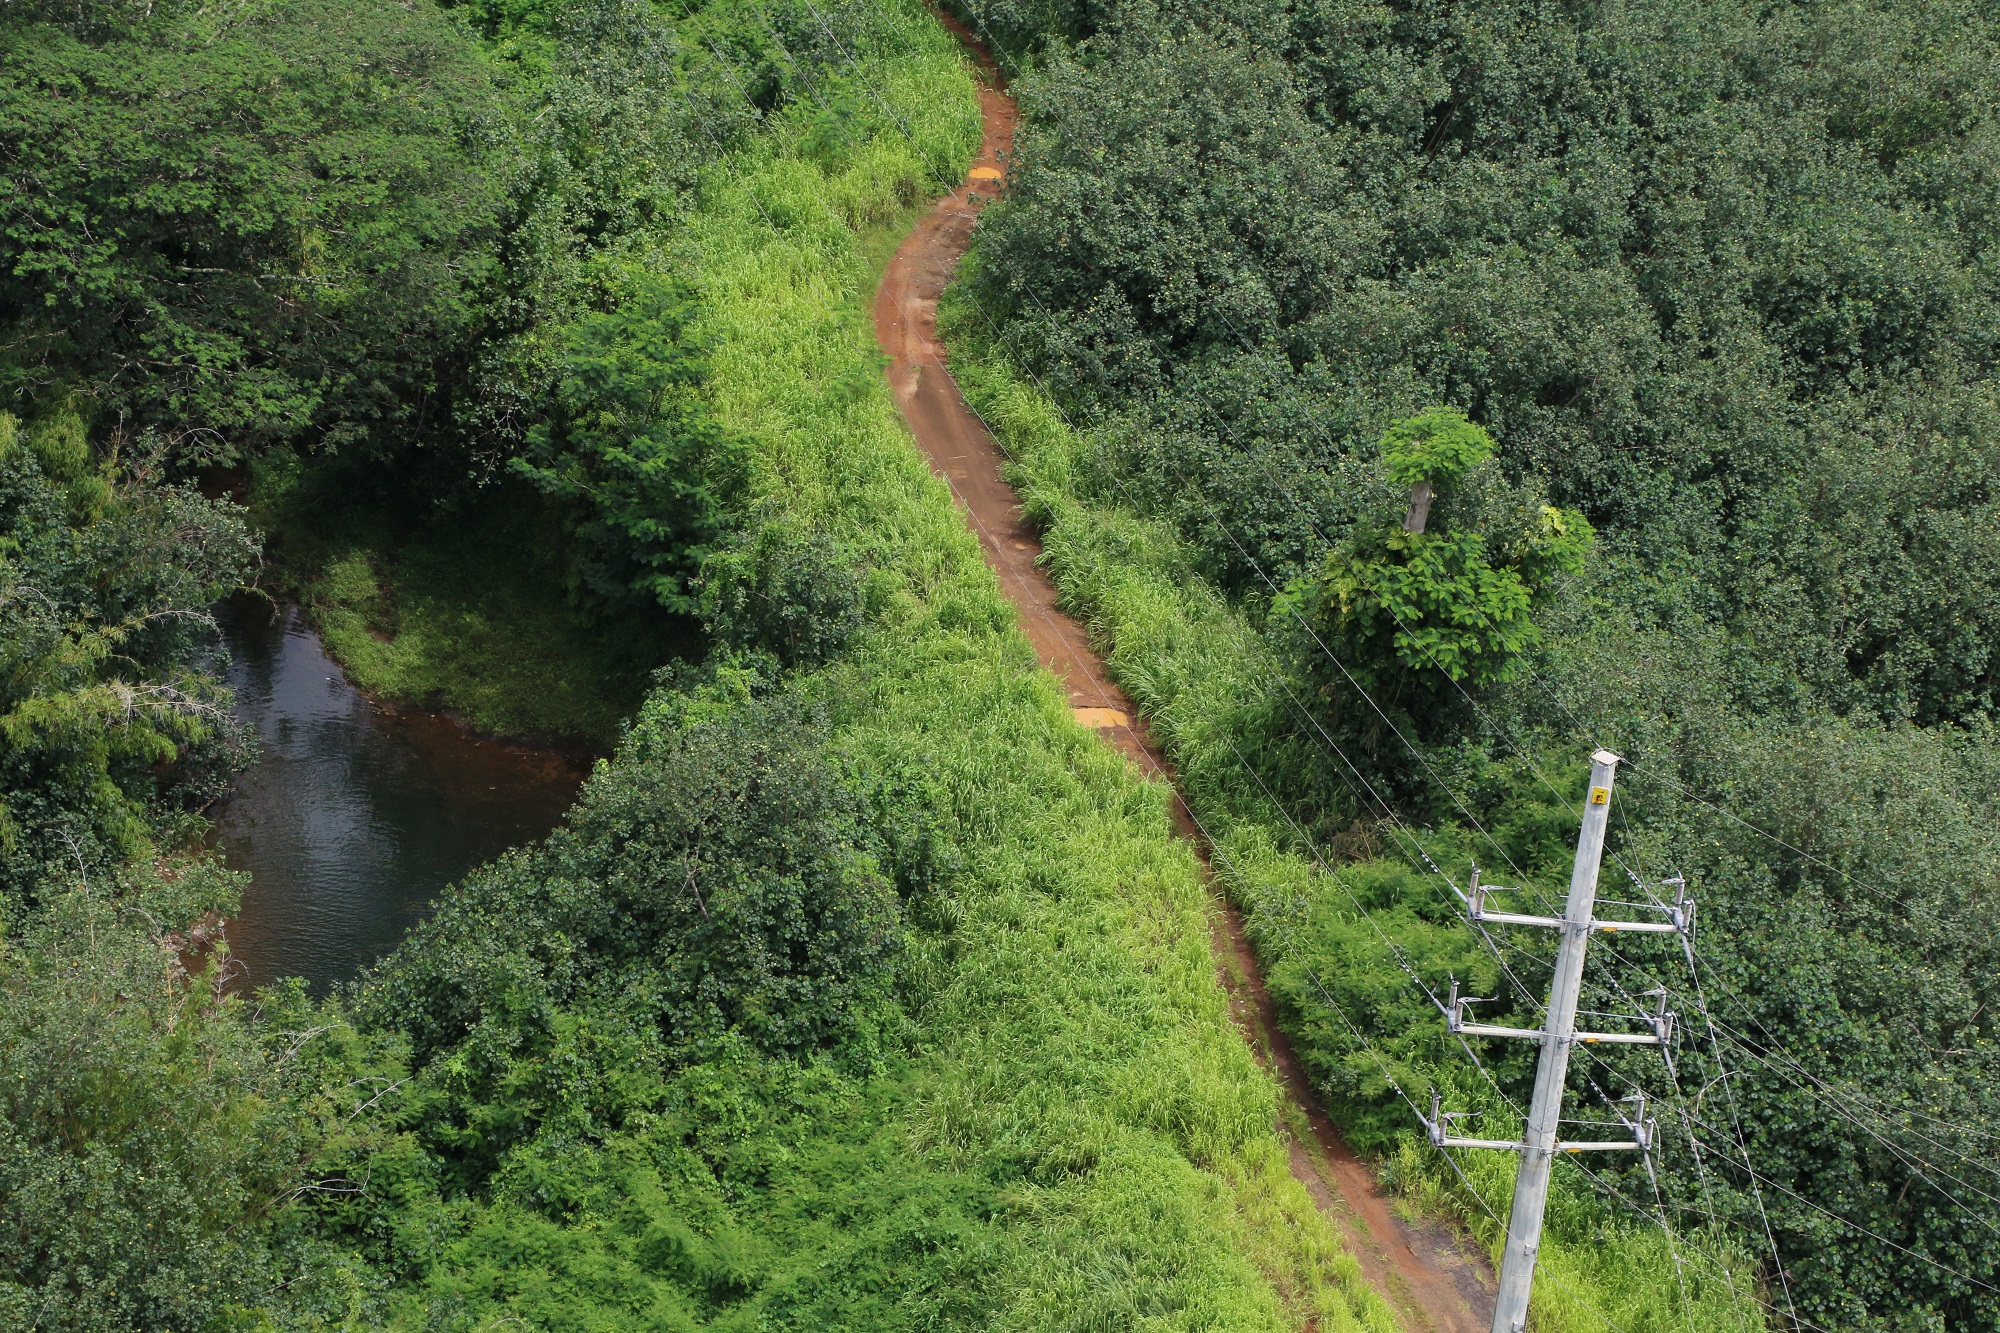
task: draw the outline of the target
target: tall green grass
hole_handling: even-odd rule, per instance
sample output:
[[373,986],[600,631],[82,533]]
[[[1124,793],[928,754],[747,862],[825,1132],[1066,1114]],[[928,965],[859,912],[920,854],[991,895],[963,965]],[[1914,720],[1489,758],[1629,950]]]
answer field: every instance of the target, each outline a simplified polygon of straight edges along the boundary
[[[1337,927],[1360,920],[1354,901],[1252,775],[1240,746],[1270,728],[1251,723],[1291,707],[1270,649],[1255,628],[1202,578],[1192,552],[1165,523],[1134,513],[1098,465],[1090,441],[1071,428],[1048,397],[1011,367],[981,315],[955,287],[941,311],[955,377],[1011,458],[1012,480],[1043,535],[1048,565],[1067,609],[1080,618],[1175,763],[1192,807],[1214,840],[1216,870],[1243,912],[1288,1029],[1311,1068],[1318,1053],[1351,1045],[1349,1016],[1336,1009],[1315,970],[1343,963],[1367,972],[1351,989],[1396,994],[1409,986],[1386,949],[1340,960],[1309,933],[1313,919]],[[1567,1162],[1558,1170],[1538,1271],[1532,1327],[1540,1333],[1628,1333],[1640,1329],[1752,1330],[1763,1327],[1753,1264],[1736,1242],[1714,1235],[1672,1237],[1634,1211],[1607,1202]],[[1497,1260],[1511,1198],[1514,1159],[1500,1154],[1456,1152],[1456,1166],[1422,1144],[1412,1129],[1381,1166],[1409,1207],[1460,1226]],[[1376,1068],[1365,1053],[1359,1058],[1379,1097],[1388,1095],[1387,1077],[1420,1089],[1425,1075],[1449,1079],[1449,1069],[1412,1070],[1389,1057]],[[1505,1109],[1468,1070],[1456,1106],[1493,1111]]]
[[910,965],[925,997],[916,1017],[918,1056],[898,1073],[897,1104],[912,1163],[1012,1173],[1006,1219],[1015,1258],[994,1281],[993,1325],[1026,1330],[1120,1328],[1389,1330],[1394,1323],[1285,1165],[1275,1087],[1234,1031],[1208,950],[1210,906],[1190,850],[1173,836],[1167,796],[1072,720],[1059,687],[1037,664],[944,486],[925,465],[889,397],[868,316],[882,229],[905,220],[939,173],[957,179],[978,143],[974,84],[954,43],[912,0],[886,0],[894,54],[872,67],[871,88],[842,88],[842,134],[829,135],[818,107],[797,106],[756,149],[710,172],[689,236],[711,355],[710,393],[722,420],[754,441],[761,520],[827,533],[863,572],[872,626],[847,659],[793,684],[827,709],[840,746],[868,767],[920,772],[966,863],[937,926],[917,932]]

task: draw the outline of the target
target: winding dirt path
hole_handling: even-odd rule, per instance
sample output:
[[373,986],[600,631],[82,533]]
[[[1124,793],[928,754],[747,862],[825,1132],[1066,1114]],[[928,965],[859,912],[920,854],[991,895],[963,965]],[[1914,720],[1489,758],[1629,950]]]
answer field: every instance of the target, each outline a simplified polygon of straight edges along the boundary
[[[988,75],[980,89],[983,126],[982,148],[964,183],[919,221],[885,271],[872,308],[878,342],[890,359],[888,381],[906,421],[938,473],[948,481],[1041,662],[1064,682],[1074,714],[1149,773],[1172,784],[1172,771],[1078,623],[1059,609],[1057,591],[1038,563],[1042,547],[1001,472],[1004,454],[963,399],[950,373],[935,328],[936,304],[970,242],[979,206],[999,195],[1017,113],[976,41],[948,16],[939,15],[975,53]],[[1279,1128],[1289,1144],[1291,1170],[1341,1231],[1370,1283],[1389,1301],[1410,1333],[1483,1333],[1491,1319],[1493,1276],[1484,1257],[1441,1228],[1408,1223],[1393,1209],[1367,1166],[1342,1141],[1321,1108],[1289,1043],[1276,1025],[1271,1001],[1237,912],[1217,895],[1211,947],[1239,1029],[1294,1102]],[[1186,804],[1176,791],[1176,820],[1207,866],[1207,850]],[[1303,1137],[1290,1131],[1300,1123],[1310,1131]]]

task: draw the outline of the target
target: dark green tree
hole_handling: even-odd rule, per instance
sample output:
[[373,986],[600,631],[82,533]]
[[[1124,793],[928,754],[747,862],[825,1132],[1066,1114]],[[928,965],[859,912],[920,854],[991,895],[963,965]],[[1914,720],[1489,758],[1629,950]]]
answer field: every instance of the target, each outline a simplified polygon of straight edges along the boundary
[[578,512],[579,580],[596,593],[616,600],[638,595],[684,615],[699,609],[696,573],[729,534],[744,480],[744,449],[716,425],[699,393],[704,365],[688,329],[696,310],[674,283],[643,273],[631,279],[611,310],[584,318],[571,330],[550,420],[529,429],[527,454],[515,460],[516,470]]
[[[498,133],[500,107],[477,51],[435,6],[289,0],[225,14],[203,7],[80,6],[66,27],[11,10],[0,27],[0,326],[8,330],[0,390],[15,406],[77,399],[98,438],[157,429],[182,458],[225,458],[278,439],[313,444],[384,443],[447,421],[500,259],[492,244],[505,191],[481,160]],[[54,19],[69,11],[51,4],[37,12]]]

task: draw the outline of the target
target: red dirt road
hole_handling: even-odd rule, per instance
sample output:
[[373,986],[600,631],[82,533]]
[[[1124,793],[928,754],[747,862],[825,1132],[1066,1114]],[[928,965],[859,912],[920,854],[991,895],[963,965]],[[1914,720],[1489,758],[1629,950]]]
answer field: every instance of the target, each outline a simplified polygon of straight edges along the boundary
[[[895,254],[877,292],[873,312],[878,342],[890,359],[888,381],[908,425],[937,472],[948,481],[1041,662],[1063,680],[1079,722],[1092,726],[1148,773],[1172,783],[1173,774],[1079,625],[1059,609],[1056,589],[1038,564],[1042,544],[1021,515],[1017,497],[1001,475],[1004,454],[964,401],[948,370],[935,327],[936,304],[971,240],[978,208],[1001,192],[1002,157],[1011,147],[1016,117],[1013,101],[989,81],[982,84],[983,143],[966,181],[920,221]],[[1410,1333],[1483,1333],[1491,1318],[1493,1277],[1485,1257],[1441,1228],[1408,1223],[1394,1211],[1368,1167],[1338,1138],[1273,1015],[1272,1005],[1238,914],[1218,897],[1211,945],[1236,1023],[1262,1062],[1276,1074],[1311,1134],[1303,1142],[1280,1125],[1290,1144],[1291,1167],[1323,1211],[1339,1227],[1368,1280],[1388,1300]],[[1176,794],[1176,820],[1207,862],[1207,853],[1193,818]]]

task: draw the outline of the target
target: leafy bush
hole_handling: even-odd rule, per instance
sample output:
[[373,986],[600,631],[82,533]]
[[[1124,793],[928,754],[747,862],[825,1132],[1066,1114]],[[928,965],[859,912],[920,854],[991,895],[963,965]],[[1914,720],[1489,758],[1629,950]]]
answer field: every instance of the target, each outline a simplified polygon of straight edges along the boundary
[[[824,725],[796,707],[758,702],[679,706],[668,694],[635,726],[615,764],[593,776],[566,826],[535,851],[510,857],[453,892],[388,963],[367,998],[374,1021],[410,1033],[418,1059],[428,1062],[460,1049],[465,1079],[486,1096],[522,1092],[508,1071],[557,1035],[548,1025],[564,1010],[607,1003],[657,1029],[643,1039],[656,1060],[695,1060],[733,1034],[770,1055],[799,1055],[843,1038],[864,998],[882,992],[899,943],[899,911],[892,887],[879,871],[862,798],[824,751]],[[509,1113],[532,1122],[538,1113],[517,1103]]]
[[283,1228],[301,1194],[316,1188],[352,1190],[352,1181],[315,1179],[309,1168],[358,1105],[329,1022],[293,988],[266,996],[256,1009],[223,991],[223,955],[211,954],[203,971],[189,977],[178,952],[213,944],[213,931],[183,932],[207,913],[233,910],[237,884],[216,866],[187,862],[69,887],[0,945],[0,1219],[11,1239],[0,1259],[0,1315],[11,1327],[96,1333],[109,1328],[206,1327],[221,1313],[263,1300],[271,1272],[285,1263]]
[[1085,38],[1101,23],[1106,6],[1086,0],[956,0],[949,8],[965,20],[977,39],[992,48],[990,54],[1006,68],[1017,73],[1057,42]]
[[840,563],[836,547],[822,533],[801,538],[779,523],[758,526],[754,537],[711,559],[704,572],[703,606],[705,626],[718,644],[769,653],[785,667],[815,666],[827,662],[847,647],[864,624],[860,585],[852,572]]
[[86,466],[78,423],[60,415],[26,427],[0,412],[0,742],[0,903],[16,911],[77,873],[104,873],[150,849],[162,809],[160,775],[179,769],[181,802],[208,798],[239,752],[225,694],[205,668],[213,627],[206,608],[253,570],[257,546],[231,508],[143,474],[121,478]]
[[742,483],[741,448],[717,427],[697,395],[701,361],[686,340],[691,305],[671,284],[639,279],[611,311],[582,319],[571,331],[550,420],[528,430],[528,454],[514,465],[546,493],[570,503],[584,514],[577,527],[582,580],[597,594],[614,599],[639,594],[677,613],[690,614],[700,605],[692,580],[728,530]]

